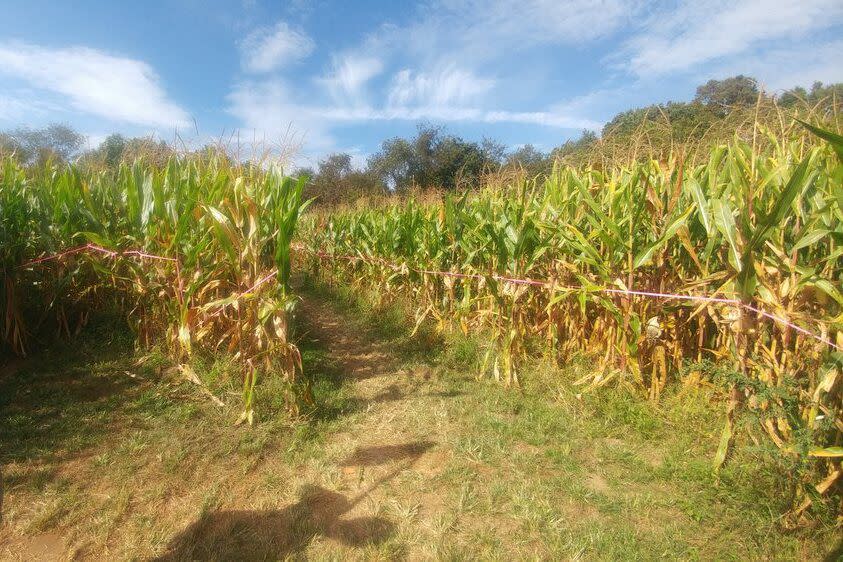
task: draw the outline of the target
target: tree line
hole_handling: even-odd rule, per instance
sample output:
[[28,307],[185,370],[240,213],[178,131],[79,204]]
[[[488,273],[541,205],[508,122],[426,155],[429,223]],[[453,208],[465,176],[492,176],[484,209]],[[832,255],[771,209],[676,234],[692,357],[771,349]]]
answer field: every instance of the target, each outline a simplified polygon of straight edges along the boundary
[[[334,204],[351,201],[364,196],[433,189],[451,190],[477,187],[489,173],[516,172],[533,178],[550,173],[555,163],[600,166],[601,161],[634,158],[640,156],[659,158],[672,153],[678,144],[692,151],[695,144],[707,149],[712,143],[725,141],[747,130],[746,124],[761,119],[769,112],[794,111],[805,107],[811,114],[838,112],[843,98],[843,84],[814,83],[809,91],[799,86],[774,96],[764,93],[753,78],[739,75],[721,80],[711,80],[697,88],[695,97],[689,102],[669,102],[621,112],[604,125],[600,134],[585,129],[579,136],[545,152],[530,144],[511,149],[493,139],[485,138],[478,142],[469,141],[431,124],[420,124],[413,138],[396,137],[384,141],[363,167],[355,167],[352,156],[346,153],[330,154],[319,160],[315,168],[300,168],[293,175],[308,175],[307,194],[321,204]],[[161,164],[178,151],[168,142],[148,137],[128,138],[119,134],[111,134],[96,148],[85,150],[85,137],[67,125],[53,124],[43,129],[20,128],[0,133],[0,155],[11,154],[25,164],[38,164],[48,160],[109,169],[115,168],[122,162],[142,157]],[[200,156],[237,158],[224,147],[209,144],[193,153]]]
[[477,187],[486,173],[519,172],[531,178],[549,174],[555,163],[601,166],[603,160],[629,159],[639,155],[655,158],[666,158],[679,144],[690,151],[698,144],[706,154],[712,143],[730,141],[735,135],[748,134],[750,124],[804,108],[814,114],[838,111],[843,100],[843,84],[814,83],[810,90],[797,87],[774,96],[763,93],[755,79],[741,75],[719,80],[711,80],[697,87],[695,96],[690,102],[671,102],[620,112],[604,126],[600,134],[587,130],[547,152],[528,144],[512,150],[492,139],[485,138],[478,142],[467,141],[438,127],[425,124],[420,125],[415,136],[409,139],[397,137],[384,141],[378,151],[370,156],[362,169],[355,168],[348,153],[333,153],[319,161],[317,167],[298,170],[312,179],[308,187],[309,195],[326,204],[349,202],[366,195],[428,189],[450,190]]

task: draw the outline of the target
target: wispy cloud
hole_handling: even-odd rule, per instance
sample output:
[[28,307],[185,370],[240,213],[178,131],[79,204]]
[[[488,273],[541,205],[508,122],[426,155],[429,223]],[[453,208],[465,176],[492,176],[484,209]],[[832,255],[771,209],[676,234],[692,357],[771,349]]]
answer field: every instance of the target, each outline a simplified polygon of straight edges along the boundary
[[288,134],[291,126],[305,138],[310,150],[331,150],[336,142],[331,132],[332,128],[340,123],[375,121],[415,121],[427,119],[443,122],[461,122],[531,124],[564,129],[599,129],[600,123],[565,113],[564,108],[551,108],[546,111],[514,111],[443,104],[418,106],[392,104],[380,107],[365,105],[315,105],[301,102],[293,98],[292,91],[279,79],[251,82],[238,83],[229,96],[229,112],[238,118],[246,129],[260,132],[271,138]]
[[311,150],[322,151],[331,149],[335,143],[335,139],[330,133],[330,123],[309,108],[298,103],[293,97],[293,93],[281,79],[258,80],[237,83],[227,97],[229,113],[237,118],[246,132],[258,135],[263,140],[270,143],[289,142],[291,136],[296,138],[295,142],[305,142]]
[[[432,120],[443,123],[468,123],[534,125],[551,129],[601,129],[602,121],[631,106],[663,101],[675,97],[677,89],[659,87],[666,76],[681,77],[682,86],[730,74],[753,74],[772,88],[791,87],[810,75],[821,80],[840,80],[839,41],[828,37],[833,26],[843,24],[843,5],[837,0],[807,0],[790,4],[769,0],[453,0],[422,0],[405,25],[385,22],[354,44],[331,56],[328,71],[306,82],[309,87],[288,88],[277,73],[266,79],[237,84],[229,97],[230,110],[247,128],[284,130],[291,123],[306,134],[311,150],[333,150],[342,125],[367,122]],[[555,47],[578,51],[600,69],[590,83],[568,84],[564,75],[549,77],[542,71],[556,68],[550,59]],[[306,35],[297,48],[288,48],[290,61],[307,55],[313,49]],[[616,53],[606,58],[605,45],[612,45]],[[540,70],[533,70],[523,61],[535,61]],[[553,95],[557,86],[565,94]]]
[[414,72],[408,69],[401,70],[394,77],[388,95],[388,105],[392,107],[417,106],[440,107],[454,104],[459,105],[475,102],[494,87],[495,80],[478,77],[473,72],[451,65],[447,65],[431,72]]
[[382,72],[383,64],[378,58],[371,56],[363,56],[348,53],[334,56],[332,60],[332,68],[328,75],[318,80],[325,85],[333,99],[339,103],[353,103],[358,104],[363,102],[364,94],[363,90],[367,83]]
[[313,51],[315,47],[314,41],[303,31],[295,29],[285,22],[281,21],[272,26],[258,28],[247,35],[240,43],[242,58],[242,64],[245,70],[256,73],[268,73],[302,60],[308,57]]
[[784,2],[773,0],[697,0],[683,3],[677,8],[655,11],[638,34],[628,41],[623,53],[626,60],[622,64],[635,74],[641,76],[651,76],[687,70],[708,62],[742,54],[759,45],[772,40],[799,38],[813,31],[825,29],[840,23],[843,18],[843,4],[838,0],[802,0],[798,2]]
[[[0,43],[0,75],[7,75],[25,81],[32,87],[57,94],[66,99],[74,109],[115,121],[157,127],[185,126],[190,120],[187,112],[168,98],[160,83],[159,77],[149,65],[139,60],[107,54],[101,51],[83,47],[51,49],[24,43]],[[11,102],[7,101],[5,106],[14,108]],[[18,103],[33,103],[21,99]]]
[[843,53],[843,40],[840,39],[820,44],[806,44],[794,47],[770,49],[747,60],[729,60],[713,67],[710,74],[699,77],[699,82],[712,75],[719,77],[731,76],[742,73],[757,77],[761,81],[761,86],[769,92],[780,92],[798,85],[809,87],[815,81],[830,83],[843,81],[843,64],[840,59],[840,53]]
[[[600,123],[569,111],[562,105],[527,111],[506,108],[506,99],[496,97],[498,80],[479,69],[538,45],[575,44],[600,38],[618,29],[640,9],[640,0],[427,0],[418,7],[410,25],[400,26],[386,24],[369,33],[358,45],[334,55],[327,72],[312,82],[322,91],[310,92],[289,88],[280,76],[235,84],[228,98],[230,113],[238,117],[245,128],[276,134],[287,130],[290,123],[305,133],[309,150],[330,149],[335,145],[334,132],[339,124],[372,121],[407,121],[430,120],[446,123],[525,124],[564,129],[599,129]],[[276,50],[286,52],[289,60],[299,60],[313,51],[311,40],[282,23],[278,34],[259,29],[250,45],[241,44],[244,55],[277,34],[290,44]],[[244,63],[245,68],[265,72],[278,69],[281,65]],[[388,80],[375,80],[388,71],[391,75]]]
[[569,44],[598,39],[614,31],[630,19],[641,7],[642,3],[635,0],[495,0],[489,2],[478,0],[441,0],[432,4],[429,9],[440,14],[445,20],[457,17],[468,34],[461,39],[467,43],[483,45],[485,38],[493,50],[502,42],[507,45],[513,42],[525,46],[540,44]]
[[30,90],[18,90],[8,94],[0,95],[0,121],[18,122],[35,117],[40,118],[51,114],[60,113],[62,110],[61,106],[43,99],[38,99],[37,95]]
[[355,108],[351,109],[331,107],[315,107],[306,109],[310,114],[331,121],[382,121],[399,120],[408,121],[431,120],[446,122],[505,123],[516,124],[533,124],[566,129],[598,129],[601,125],[594,121],[550,110],[546,111],[525,112],[504,110],[487,110],[476,108],[451,106],[421,107]]
[[646,5],[639,0],[430,0],[422,4],[414,21],[407,26],[385,26],[367,40],[373,48],[395,48],[408,52],[421,59],[439,59],[446,55],[461,61],[483,62],[511,56],[537,46],[556,45],[581,45],[609,35],[629,22]]

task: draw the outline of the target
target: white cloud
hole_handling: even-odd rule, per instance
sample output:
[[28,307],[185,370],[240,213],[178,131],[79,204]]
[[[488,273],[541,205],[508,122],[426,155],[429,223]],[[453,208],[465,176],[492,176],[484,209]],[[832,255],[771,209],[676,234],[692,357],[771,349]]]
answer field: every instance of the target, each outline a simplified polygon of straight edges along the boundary
[[443,59],[458,60],[464,65],[490,61],[511,56],[537,46],[560,45],[582,45],[608,35],[630,23],[646,4],[641,0],[429,0],[421,8],[411,24],[404,26],[386,25],[368,38],[366,47],[380,52],[387,50],[411,55],[426,63],[440,63]]
[[777,48],[768,50],[761,54],[744,60],[731,60],[716,67],[706,76],[699,76],[699,83],[712,76],[721,77],[733,76],[742,72],[758,79],[762,87],[768,92],[775,93],[798,86],[809,88],[816,81],[827,83],[843,82],[843,65],[840,60],[840,53],[843,53],[843,40],[838,39],[824,44],[806,44],[793,48]]
[[409,121],[430,120],[448,122],[506,123],[517,124],[535,124],[558,128],[587,129],[598,129],[600,124],[590,120],[575,117],[551,110],[545,111],[524,112],[503,110],[485,110],[477,108],[447,106],[431,107],[420,107],[354,108],[349,109],[332,107],[310,109],[311,114],[332,121],[383,121],[398,120]]
[[100,146],[111,133],[89,133],[85,135],[86,144],[86,148],[90,149],[94,149]]
[[239,83],[228,96],[230,113],[239,119],[246,130],[255,132],[273,142],[283,137],[289,137],[291,129],[305,140],[309,151],[332,151],[336,144],[330,130],[339,123],[375,121],[415,121],[427,119],[445,122],[460,122],[534,124],[557,128],[590,129],[599,129],[600,123],[566,114],[562,108],[529,112],[501,110],[487,110],[474,107],[447,105],[373,107],[366,105],[314,105],[301,102],[293,98],[291,90],[280,79],[258,82]]
[[484,116],[483,121],[489,123],[507,122],[511,123],[534,124],[560,128],[573,129],[582,129],[599,130],[602,126],[602,124],[593,120],[573,116],[562,112],[551,110],[547,111],[527,112],[495,111],[487,112]]
[[331,74],[319,80],[326,86],[333,99],[340,102],[362,103],[363,89],[367,83],[382,72],[383,64],[378,58],[367,56],[361,56],[349,54],[345,54],[333,57]]
[[18,119],[33,108],[23,100],[17,98],[6,96],[2,96],[0,99],[0,120],[7,120],[9,121]]
[[[530,111],[513,111],[505,108],[508,102],[500,96],[520,98],[515,107],[524,103],[524,96],[514,96],[495,78],[482,70],[492,68],[496,74],[515,65],[517,75],[523,70],[517,60],[528,49],[553,45],[579,45],[614,33],[640,12],[643,0],[424,0],[409,24],[404,26],[385,24],[368,35],[350,52],[334,58],[331,73],[319,80],[326,88],[332,103],[324,104],[311,100],[284,108],[291,119],[307,123],[314,129],[326,133],[340,123],[399,120],[410,121],[427,119],[444,122],[458,122],[531,124],[554,128],[600,129],[596,120],[582,118],[565,107],[546,106]],[[394,72],[385,86],[379,80],[374,90],[372,80],[386,69]]]
[[[312,81],[321,92],[290,88],[276,77],[236,84],[228,98],[230,113],[239,118],[245,128],[274,135],[287,130],[290,124],[305,135],[309,151],[331,151],[337,146],[333,133],[340,125],[373,121],[419,121],[528,124],[554,128],[599,129],[599,122],[583,118],[565,106],[547,106],[531,111],[511,111],[497,94],[508,95],[496,78],[481,70],[494,67],[496,75],[501,69],[520,64],[514,57],[533,47],[555,45],[579,45],[611,34],[630,22],[642,9],[644,0],[424,0],[407,26],[385,24],[369,34],[357,46],[333,56],[328,72]],[[295,46],[282,48],[290,55],[284,60],[299,60],[312,51],[312,42],[305,35],[301,41],[288,41]],[[266,71],[279,67],[273,63],[248,64],[244,51],[244,67],[257,71]],[[250,45],[253,52],[267,38],[278,34],[263,30]],[[288,40],[292,30],[283,22],[279,28]],[[387,70],[393,73],[387,81],[375,80]],[[525,101],[521,95],[517,107]]]
[[243,67],[248,71],[256,73],[267,73],[304,59],[312,53],[315,47],[313,40],[302,31],[294,29],[283,20],[271,27],[263,27],[253,31],[240,43]]
[[0,95],[0,121],[21,122],[25,120],[32,120],[33,117],[37,118],[41,118],[53,112],[59,112],[63,109],[58,105],[47,100],[37,99],[37,94],[31,91],[25,90],[19,90],[10,95]]
[[447,106],[453,104],[460,105],[476,101],[482,96],[491,90],[494,85],[494,79],[481,78],[469,71],[457,68],[451,64],[432,72],[421,72],[415,73],[407,69],[398,72],[393,79],[388,98],[388,105],[392,107],[413,106],[421,105],[431,107]]
[[645,23],[644,28],[628,42],[623,53],[626,59],[625,66],[638,76],[653,76],[690,69],[705,63],[741,54],[766,41],[799,38],[812,31],[824,29],[841,22],[843,18],[843,4],[838,0],[802,0],[798,2],[785,2],[773,0],[694,0],[682,4],[676,9],[655,11]]
[[298,104],[292,97],[291,92],[282,81],[274,79],[257,82],[245,82],[237,84],[228,96],[228,112],[239,119],[247,133],[257,135],[260,141],[272,144],[305,143],[313,150],[329,150],[335,143],[329,132],[329,123],[321,116],[308,107]]
[[[101,51],[82,47],[50,49],[23,43],[0,43],[0,75],[12,76],[28,83],[33,87],[51,92],[67,98],[74,109],[115,121],[159,127],[185,126],[190,120],[185,110],[167,98],[157,75],[150,66],[141,61],[107,54]],[[7,102],[6,109],[18,107]],[[38,103],[19,99],[18,103]]]
[[464,37],[464,41],[495,48],[495,41],[518,42],[525,45],[548,43],[558,44],[575,43],[597,39],[615,30],[626,21],[639,9],[640,3],[633,0],[442,0],[432,5],[431,9],[440,12],[446,21],[457,18],[462,22],[468,35]]

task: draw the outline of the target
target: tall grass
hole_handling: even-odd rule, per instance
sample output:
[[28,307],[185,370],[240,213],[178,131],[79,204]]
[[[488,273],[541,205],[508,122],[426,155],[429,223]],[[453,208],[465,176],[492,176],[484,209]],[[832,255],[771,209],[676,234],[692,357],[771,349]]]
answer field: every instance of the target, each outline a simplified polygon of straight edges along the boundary
[[[233,353],[244,365],[245,419],[252,420],[251,398],[257,373],[279,371],[293,383],[302,369],[298,351],[288,340],[288,313],[294,302],[288,286],[291,270],[289,246],[302,208],[303,179],[295,181],[276,170],[233,166],[226,159],[172,159],[162,167],[142,163],[125,164],[115,171],[84,171],[74,166],[46,165],[25,169],[9,157],[0,162],[0,270],[3,276],[2,343],[12,352],[22,355],[50,330],[69,336],[81,329],[91,312],[108,305],[124,311],[141,344],[164,343],[178,362],[185,363],[196,347]],[[88,243],[99,247],[44,261],[36,261]],[[295,392],[290,397],[290,408],[296,408]]]
[[[577,353],[595,357],[595,372],[579,383],[593,387],[609,383],[631,386],[655,402],[671,383],[699,384],[707,373],[696,366],[712,361],[731,364],[724,397],[728,415],[714,464],[724,463],[733,437],[737,412],[751,412],[764,432],[786,456],[801,459],[817,486],[803,485],[803,499],[832,489],[841,472],[843,355],[827,345],[739,306],[723,303],[644,298],[604,292],[610,288],[724,297],[786,318],[843,347],[843,164],[829,145],[792,129],[785,137],[760,127],[756,132],[765,142],[739,140],[713,148],[701,163],[691,163],[679,150],[664,161],[648,160],[604,169],[557,166],[545,182],[524,180],[487,187],[477,193],[445,196],[440,203],[417,204],[414,200],[372,208],[339,210],[310,218],[304,238],[312,268],[355,285],[376,287],[385,298],[398,293],[411,294],[417,305],[417,322],[432,318],[443,330],[486,331],[492,335],[483,373],[515,386],[522,375],[518,364],[530,346],[564,362]],[[549,288],[503,282],[497,276],[550,281]],[[430,271],[465,273],[474,277],[443,276]]]

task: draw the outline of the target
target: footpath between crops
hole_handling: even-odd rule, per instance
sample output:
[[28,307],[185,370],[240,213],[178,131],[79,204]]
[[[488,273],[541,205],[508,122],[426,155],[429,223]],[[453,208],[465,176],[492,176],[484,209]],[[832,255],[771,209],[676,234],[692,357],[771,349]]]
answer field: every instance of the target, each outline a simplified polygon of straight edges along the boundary
[[[0,381],[11,400],[0,403],[13,429],[0,439],[7,465],[6,529],[0,529],[0,559],[356,559],[822,559],[833,546],[833,533],[818,529],[784,533],[777,526],[772,483],[757,467],[738,459],[714,482],[709,466],[721,412],[706,407],[706,394],[679,397],[658,416],[651,406],[609,389],[596,396],[580,396],[571,384],[582,364],[548,374],[533,365],[524,390],[505,389],[492,381],[476,381],[476,351],[469,340],[448,340],[423,329],[411,336],[412,325],[395,308],[372,308],[354,292],[302,281],[295,290],[303,296],[295,319],[305,367],[314,379],[318,411],[311,420],[291,425],[279,418],[260,418],[253,429],[231,426],[239,408],[235,392],[222,392],[209,372],[198,371],[227,403],[223,411],[189,385],[159,376],[148,360],[142,370],[131,355],[70,368],[65,360],[20,372],[21,384]],[[262,401],[271,401],[270,387],[263,387]],[[701,437],[699,429],[709,427],[713,435]],[[24,419],[38,405],[38,418]]]
[[[328,447],[355,452],[337,464],[342,468],[340,480],[349,497],[367,496],[354,513],[360,517],[385,517],[390,531],[361,550],[342,555],[450,559],[550,559],[745,558],[823,559],[830,542],[817,548],[818,536],[782,533],[769,516],[769,505],[752,489],[728,489],[759,478],[756,467],[735,465],[720,483],[711,478],[710,461],[715,439],[706,441],[693,431],[677,432],[680,424],[710,425],[713,435],[720,422],[718,412],[705,409],[706,395],[685,397],[673,405],[672,418],[651,417],[652,406],[612,390],[584,401],[568,380],[554,381],[559,387],[506,390],[492,380],[476,381],[476,352],[466,340],[447,341],[423,330],[411,337],[411,322],[395,308],[372,308],[364,297],[346,288],[307,287],[302,290],[301,322],[341,375],[361,409],[346,429],[328,440]],[[321,545],[307,554],[334,556],[336,545]],[[575,365],[567,375],[577,379],[584,365]],[[532,378],[545,376],[535,364]]]

